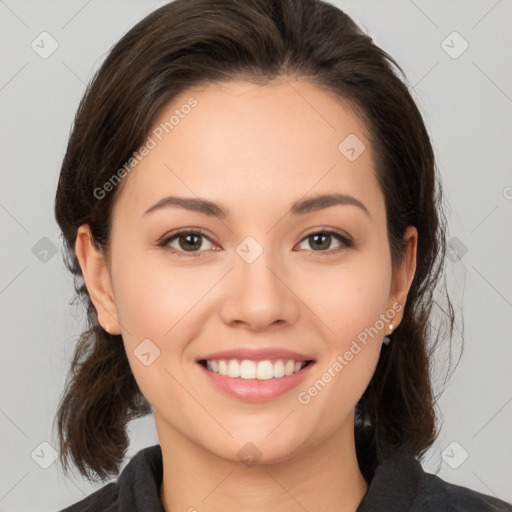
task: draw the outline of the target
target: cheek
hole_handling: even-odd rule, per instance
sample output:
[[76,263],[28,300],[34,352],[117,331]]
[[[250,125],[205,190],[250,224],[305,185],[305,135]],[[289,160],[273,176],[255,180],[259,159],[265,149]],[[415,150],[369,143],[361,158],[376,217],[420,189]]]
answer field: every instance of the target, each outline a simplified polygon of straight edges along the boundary
[[[308,275],[306,271],[295,283],[297,293],[311,309],[319,320],[326,326],[326,332],[335,343],[342,350],[346,343],[368,329],[376,326],[380,332],[383,328],[382,321],[379,316],[384,313],[388,304],[391,281],[391,274],[386,258],[370,257],[359,257],[337,266],[326,267]],[[311,279],[313,273],[315,278]]]
[[212,273],[205,267],[186,267],[167,262],[164,255],[147,253],[136,257],[119,259],[116,267],[115,284],[117,313],[131,343],[135,343],[140,337],[154,339],[157,344],[164,338],[172,335],[172,331],[182,330],[194,315],[194,307],[213,285]]
[[117,313],[122,327],[123,341],[132,372],[143,395],[157,410],[161,404],[173,403],[177,406],[186,406],[187,398],[173,377],[174,375],[180,382],[183,378],[182,372],[183,354],[187,345],[197,334],[198,324],[195,320],[195,316],[200,310],[200,300],[214,284],[211,270],[192,268],[186,269],[167,263],[156,254],[143,253],[138,256],[118,259],[114,275]]
[[325,334],[325,354],[319,366],[320,380],[317,387],[319,392],[324,387],[331,389],[317,402],[327,406],[330,399],[340,405],[339,414],[346,412],[345,407],[353,407],[366,388],[371,379],[380,355],[382,337],[387,325],[386,318],[391,280],[391,272],[386,258],[372,257],[354,260],[353,264],[338,268],[334,267],[324,274],[321,281],[322,286],[310,286],[306,301],[322,324],[322,330]]
[[170,263],[164,257],[152,255],[146,253],[137,258],[121,259],[117,265],[116,298],[117,313],[122,326],[124,344],[131,369],[142,393],[157,408],[160,403],[186,404],[186,400],[173,376],[180,381],[184,378],[183,371],[190,371],[190,361],[186,358],[188,344],[199,336],[204,319],[197,316],[204,313],[208,293],[219,279],[208,266],[196,267],[185,267]]

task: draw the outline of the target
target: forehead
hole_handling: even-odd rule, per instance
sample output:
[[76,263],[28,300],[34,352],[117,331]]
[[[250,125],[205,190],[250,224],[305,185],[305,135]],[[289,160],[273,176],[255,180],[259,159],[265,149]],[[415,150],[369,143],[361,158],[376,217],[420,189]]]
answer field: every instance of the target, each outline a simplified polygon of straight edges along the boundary
[[291,203],[308,194],[328,193],[335,191],[368,198],[371,202],[379,201],[379,192],[365,125],[340,97],[306,81],[286,78],[261,86],[243,80],[195,87],[184,91],[163,108],[155,120],[148,136],[152,147],[126,178],[116,209],[128,204],[131,211],[144,211],[166,194],[209,198],[229,205],[230,211],[250,206],[259,208],[276,203]]

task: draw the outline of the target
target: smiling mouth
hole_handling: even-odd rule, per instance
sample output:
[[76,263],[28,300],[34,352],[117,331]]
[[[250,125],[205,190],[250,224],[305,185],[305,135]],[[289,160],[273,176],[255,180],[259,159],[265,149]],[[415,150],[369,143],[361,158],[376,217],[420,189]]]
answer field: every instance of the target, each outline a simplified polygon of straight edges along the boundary
[[255,361],[246,359],[230,359],[208,360],[203,359],[197,362],[212,373],[217,373],[224,376],[233,378],[246,379],[266,380],[283,378],[299,372],[314,363],[314,360],[300,361],[296,361],[292,359],[272,359]]

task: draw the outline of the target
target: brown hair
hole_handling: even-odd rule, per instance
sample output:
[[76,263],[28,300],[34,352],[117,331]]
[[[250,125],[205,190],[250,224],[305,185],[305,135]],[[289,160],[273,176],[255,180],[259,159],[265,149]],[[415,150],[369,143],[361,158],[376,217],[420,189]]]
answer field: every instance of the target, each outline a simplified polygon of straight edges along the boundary
[[178,94],[194,85],[242,79],[262,85],[279,76],[299,77],[336,94],[356,111],[368,129],[378,180],[385,199],[389,243],[394,269],[403,257],[405,228],[410,225],[418,229],[417,269],[404,310],[403,320],[392,336],[392,344],[383,346],[374,376],[356,407],[356,448],[362,472],[367,478],[372,472],[372,461],[403,447],[420,458],[437,437],[435,402],[429,370],[431,352],[440,339],[452,339],[454,316],[450,300],[446,295],[448,335],[431,327],[435,288],[443,276],[446,225],[432,146],[419,111],[405,83],[395,73],[395,67],[406,77],[399,65],[338,8],[319,0],[177,0],[161,7],[139,22],[115,45],[89,85],[77,111],[61,170],[55,202],[55,216],[64,236],[66,264],[75,277],[75,288],[87,311],[88,329],[80,335],[57,415],[61,462],[66,473],[70,457],[82,475],[92,480],[93,473],[103,480],[118,472],[129,444],[126,428],[130,420],[153,412],[151,407],[139,389],[128,364],[121,335],[108,335],[99,324],[97,314],[88,294],[74,250],[77,230],[81,224],[89,224],[96,247],[108,257],[112,209],[123,183],[101,198],[96,193],[132,156],[143,143],[161,109]]

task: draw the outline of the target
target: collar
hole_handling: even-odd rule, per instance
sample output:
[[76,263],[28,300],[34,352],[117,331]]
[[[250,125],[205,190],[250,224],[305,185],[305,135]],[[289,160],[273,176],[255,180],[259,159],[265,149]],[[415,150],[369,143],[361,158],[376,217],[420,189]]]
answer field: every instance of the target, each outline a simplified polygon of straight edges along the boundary
[[410,453],[403,449],[401,449],[379,463],[367,490],[356,512],[379,512],[383,510],[387,512],[401,512],[411,510],[414,502],[420,492],[425,474],[420,462]]
[[[419,461],[410,453],[402,449],[381,462],[377,467],[366,493],[355,512],[399,512],[411,510],[414,501],[420,492],[425,474]],[[159,444],[141,450],[122,471],[118,481],[119,487],[119,510],[144,510],[148,512],[165,512],[160,499],[160,488],[163,476],[163,465],[161,448]]]

